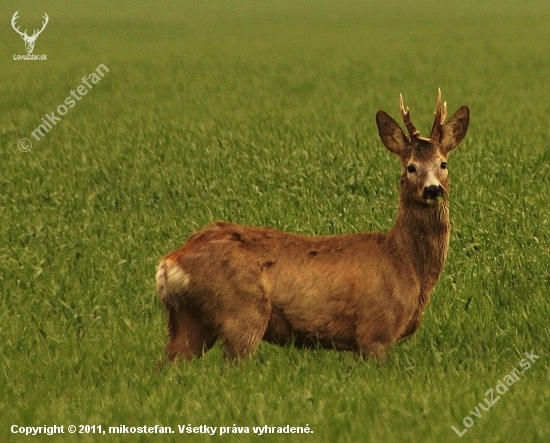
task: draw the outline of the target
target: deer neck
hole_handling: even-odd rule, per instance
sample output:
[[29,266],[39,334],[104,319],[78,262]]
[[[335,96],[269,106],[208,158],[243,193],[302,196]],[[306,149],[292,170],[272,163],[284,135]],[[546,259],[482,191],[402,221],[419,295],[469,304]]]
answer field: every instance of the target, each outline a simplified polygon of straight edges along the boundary
[[421,304],[427,303],[429,294],[443,270],[448,248],[450,227],[448,206],[442,203],[434,206],[427,206],[411,199],[400,198],[399,210],[395,226],[388,234],[397,254],[398,260],[410,270],[415,273],[421,287]]

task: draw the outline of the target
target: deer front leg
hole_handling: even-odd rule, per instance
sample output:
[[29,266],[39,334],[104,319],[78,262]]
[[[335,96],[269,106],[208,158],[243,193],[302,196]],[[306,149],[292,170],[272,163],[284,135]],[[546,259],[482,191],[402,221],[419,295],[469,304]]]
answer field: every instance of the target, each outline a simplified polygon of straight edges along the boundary
[[420,309],[417,308],[413,314],[407,325],[404,330],[400,335],[398,339],[400,340],[405,338],[415,333],[419,326],[421,322],[422,317],[422,313]]
[[362,322],[360,321],[357,327],[357,342],[362,358],[373,356],[383,360],[386,348],[395,341],[393,331],[393,322],[388,316],[387,312],[382,309],[378,309],[369,312],[370,316]]

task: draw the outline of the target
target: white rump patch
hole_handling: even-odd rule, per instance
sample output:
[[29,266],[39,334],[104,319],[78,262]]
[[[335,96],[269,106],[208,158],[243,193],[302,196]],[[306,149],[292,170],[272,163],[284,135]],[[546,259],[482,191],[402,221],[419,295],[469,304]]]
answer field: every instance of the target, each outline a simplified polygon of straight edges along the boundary
[[157,290],[159,297],[164,301],[169,295],[181,293],[186,290],[190,280],[190,275],[174,262],[168,259],[166,260],[162,260],[158,266],[156,276]]

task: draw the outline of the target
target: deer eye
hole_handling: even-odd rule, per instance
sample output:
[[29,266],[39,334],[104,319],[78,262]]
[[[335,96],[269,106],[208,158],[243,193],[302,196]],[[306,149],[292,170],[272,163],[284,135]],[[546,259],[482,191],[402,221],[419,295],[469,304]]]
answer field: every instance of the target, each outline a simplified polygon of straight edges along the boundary
[[440,166],[442,170],[443,169],[447,169],[447,162],[442,162]]
[[416,168],[415,166],[411,164],[412,165],[408,165],[407,168],[406,168],[409,173],[414,173],[416,172]]

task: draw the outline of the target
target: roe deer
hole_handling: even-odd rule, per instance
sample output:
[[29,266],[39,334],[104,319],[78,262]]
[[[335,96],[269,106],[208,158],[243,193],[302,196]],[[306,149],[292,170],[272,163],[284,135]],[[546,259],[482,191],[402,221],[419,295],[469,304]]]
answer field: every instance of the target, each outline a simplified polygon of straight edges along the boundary
[[395,225],[388,233],[372,232],[326,236],[304,236],[263,227],[246,227],[227,222],[215,222],[192,235],[182,247],[166,255],[160,262],[156,276],[158,294],[167,312],[169,342],[166,349],[168,359],[199,357],[221,339],[225,356],[235,360],[254,353],[261,340],[281,345],[291,343],[300,346],[311,345],[360,352],[362,356],[382,355],[389,344],[412,334],[417,330],[431,291],[443,269],[449,242],[449,216],[446,201],[449,191],[447,156],[464,138],[469,122],[469,108],[463,105],[445,125],[447,110],[439,90],[434,123],[429,138],[420,137],[400,96],[400,108],[410,139],[386,112],[380,111],[375,115],[380,137],[387,149],[399,157],[402,167],[399,194],[399,208]]

